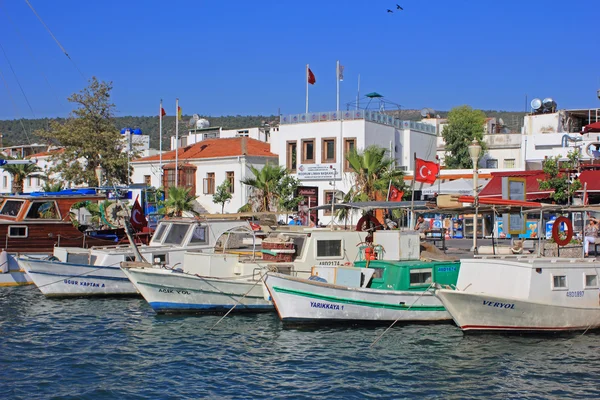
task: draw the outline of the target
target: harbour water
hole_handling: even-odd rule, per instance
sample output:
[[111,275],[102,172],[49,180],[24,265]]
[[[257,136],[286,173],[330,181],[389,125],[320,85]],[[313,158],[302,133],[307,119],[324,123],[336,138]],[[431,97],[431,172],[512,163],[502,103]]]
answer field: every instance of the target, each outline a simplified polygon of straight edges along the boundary
[[0,294],[0,392],[3,398],[28,399],[116,399],[225,398],[229,399],[316,398],[332,399],[351,398],[457,398],[600,398],[600,334],[591,332],[559,336],[463,335],[453,324],[431,325],[407,325],[394,327],[371,349],[370,345],[386,327],[351,327],[299,328],[283,327],[275,313],[245,316],[228,316],[211,331],[220,316],[157,316],[141,298],[123,299],[45,299],[35,286],[1,289]]

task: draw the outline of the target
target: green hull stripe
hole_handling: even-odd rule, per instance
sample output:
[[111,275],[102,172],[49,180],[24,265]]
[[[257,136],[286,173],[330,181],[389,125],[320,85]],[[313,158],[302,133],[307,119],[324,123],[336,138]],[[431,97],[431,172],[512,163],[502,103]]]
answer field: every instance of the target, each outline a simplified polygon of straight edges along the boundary
[[275,292],[299,296],[309,298],[333,302],[367,307],[411,311],[447,311],[443,306],[412,305],[401,304],[395,304],[367,301],[359,300],[318,294],[297,290],[283,288],[275,286],[272,288]]

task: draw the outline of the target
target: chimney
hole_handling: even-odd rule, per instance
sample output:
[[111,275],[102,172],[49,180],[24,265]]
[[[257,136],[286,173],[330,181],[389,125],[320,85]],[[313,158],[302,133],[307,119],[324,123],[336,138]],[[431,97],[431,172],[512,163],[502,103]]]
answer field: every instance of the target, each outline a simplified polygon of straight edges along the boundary
[[242,136],[241,141],[241,151],[242,155],[247,155],[247,143],[246,139],[248,139],[244,136]]

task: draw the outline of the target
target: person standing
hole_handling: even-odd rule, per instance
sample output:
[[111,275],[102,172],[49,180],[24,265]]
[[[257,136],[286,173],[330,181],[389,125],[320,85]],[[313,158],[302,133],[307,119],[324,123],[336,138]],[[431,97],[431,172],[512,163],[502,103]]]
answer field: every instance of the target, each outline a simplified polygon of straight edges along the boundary
[[590,218],[589,222],[584,231],[584,252],[586,257],[588,256],[589,248],[589,244],[595,244],[596,239],[598,235],[598,220],[594,218]]

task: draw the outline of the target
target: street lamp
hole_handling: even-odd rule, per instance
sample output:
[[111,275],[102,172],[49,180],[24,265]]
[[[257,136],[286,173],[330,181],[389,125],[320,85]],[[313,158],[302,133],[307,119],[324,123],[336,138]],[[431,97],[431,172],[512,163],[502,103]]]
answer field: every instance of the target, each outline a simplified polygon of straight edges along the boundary
[[481,147],[477,139],[474,139],[468,147],[469,154],[471,158],[473,165],[473,193],[475,209],[475,212],[473,216],[473,245],[471,250],[475,255],[477,251],[477,223],[478,201],[478,161],[481,151]]
[[101,188],[104,175],[104,170],[101,165],[98,165],[95,169],[95,173],[98,180],[98,186]]

